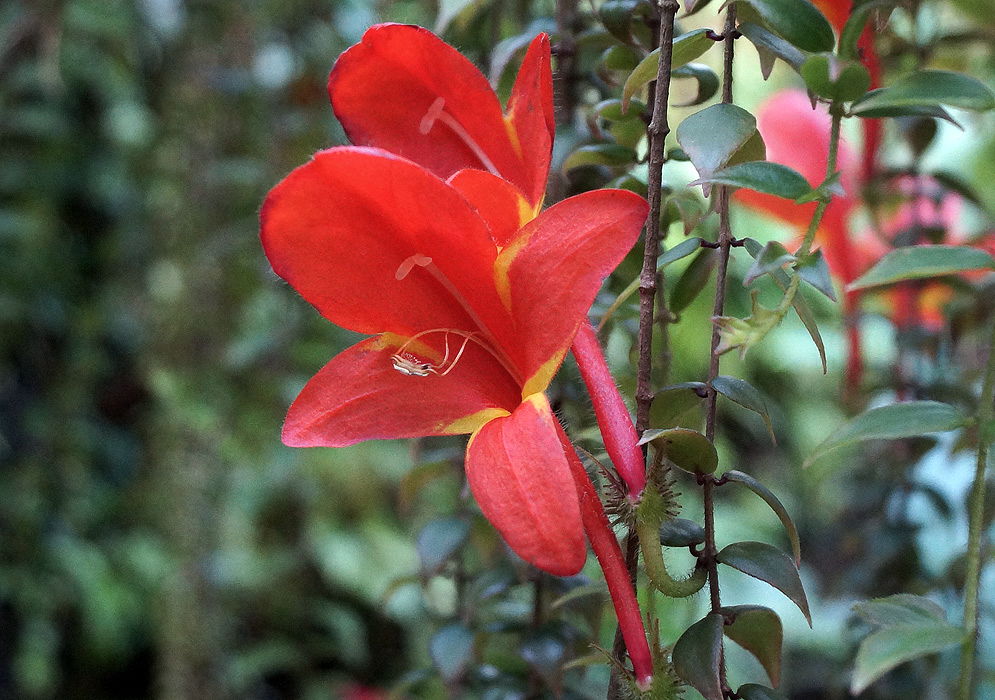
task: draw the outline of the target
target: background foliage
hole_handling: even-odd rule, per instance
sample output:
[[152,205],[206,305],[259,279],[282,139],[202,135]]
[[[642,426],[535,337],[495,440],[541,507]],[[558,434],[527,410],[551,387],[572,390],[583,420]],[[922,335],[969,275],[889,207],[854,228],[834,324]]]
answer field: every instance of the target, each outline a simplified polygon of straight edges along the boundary
[[[596,571],[567,581],[538,576],[510,558],[464,494],[460,473],[461,439],[367,444],[340,450],[293,450],[278,443],[282,414],[305,380],[352,337],[322,320],[271,273],[258,245],[256,211],[268,188],[318,148],[343,142],[324,90],[332,60],[380,18],[434,26],[438,8],[419,2],[17,0],[0,6],[0,512],[0,697],[360,697],[362,687],[401,687],[418,696],[466,693],[510,698],[560,689],[577,697],[603,697],[608,672],[603,665],[562,673],[563,662],[589,654],[591,636],[610,646],[612,619],[605,611]],[[956,620],[969,457],[934,437],[866,446],[801,472],[799,464],[848,412],[838,399],[843,340],[834,307],[813,299],[830,349],[830,375],[825,378],[802,327],[790,319],[742,363],[729,357],[723,372],[747,378],[765,393],[780,444],[772,446],[760,418],[728,401],[720,410],[723,462],[746,467],[774,488],[800,525],[815,631],[782,597],[733,574],[723,578],[725,599],[760,600],[779,611],[786,626],[785,692],[792,698],[844,698],[857,642],[867,631],[849,612],[853,601],[899,592],[932,593]],[[968,296],[940,333],[919,333],[901,360],[922,397],[954,397],[977,380],[980,342],[971,329],[992,295]],[[444,36],[482,65],[498,56],[496,39],[552,27],[552,3],[442,3],[456,14]],[[993,82],[989,7],[965,1],[960,12],[935,2],[921,4],[951,34],[987,36],[929,44],[926,24],[895,32],[935,49],[945,64]],[[959,157],[958,174],[979,194],[980,214],[995,208],[995,132],[989,115],[959,133],[945,126],[923,162]],[[707,363],[708,294],[691,300],[672,336],[673,382],[700,378]],[[779,525],[763,503],[744,491],[723,497],[717,530],[730,538],[780,541]],[[942,655],[904,666],[867,692],[866,697],[943,697],[936,669],[957,661]],[[894,329],[882,315],[867,318],[870,403],[887,394],[897,356]],[[623,307],[609,331],[608,351],[624,391],[633,394],[630,359],[635,313]],[[575,426],[594,425],[570,365],[553,388],[558,407]],[[982,603],[982,668],[989,688],[995,688],[990,570]],[[700,616],[700,605],[656,600],[668,640]],[[748,55],[737,88],[747,107],[769,91]],[[580,119],[558,133],[559,158],[593,136]],[[595,311],[602,312],[639,270],[637,256],[624,264]],[[614,173],[583,167],[558,186],[571,190],[599,184]],[[732,670],[742,682],[764,678],[755,661],[731,651]],[[772,224],[738,211],[737,229],[771,231]],[[900,163],[909,146],[894,138],[885,157]],[[731,312],[745,316],[748,300],[744,293],[730,298]],[[579,92],[579,103],[592,105],[598,96]],[[778,69],[773,85],[793,81]]]

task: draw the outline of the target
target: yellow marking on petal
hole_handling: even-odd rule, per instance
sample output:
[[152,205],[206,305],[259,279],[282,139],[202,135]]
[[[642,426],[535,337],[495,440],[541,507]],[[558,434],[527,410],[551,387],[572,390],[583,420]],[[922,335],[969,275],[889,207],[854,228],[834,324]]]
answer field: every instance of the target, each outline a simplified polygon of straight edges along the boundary
[[562,348],[540,366],[534,374],[528,378],[523,387],[522,392],[523,398],[529,398],[531,395],[543,392],[548,387],[563,361],[568,348]]
[[492,420],[503,417],[509,416],[510,412],[504,409],[496,408],[488,408],[460,418],[448,424],[443,424],[439,426],[439,432],[453,435],[458,434],[475,433],[484,425]]
[[516,197],[518,206],[519,222],[519,229],[537,217],[541,207],[541,202],[534,207],[530,204],[526,198],[516,193]]
[[523,159],[523,152],[519,137],[514,122],[513,113],[503,115],[503,119],[507,134],[512,147],[519,159]]
[[494,267],[494,282],[502,303],[509,312],[512,310],[512,302],[510,282],[510,268],[518,254],[525,246],[528,240],[527,236],[519,235],[515,240],[501,249],[495,260]]
[[394,350],[400,349],[406,345],[405,350],[409,351],[413,354],[431,360],[438,361],[442,359],[442,354],[437,350],[431,347],[417,338],[413,340],[401,335],[387,332],[373,338],[370,347],[370,351],[380,351],[389,349]]

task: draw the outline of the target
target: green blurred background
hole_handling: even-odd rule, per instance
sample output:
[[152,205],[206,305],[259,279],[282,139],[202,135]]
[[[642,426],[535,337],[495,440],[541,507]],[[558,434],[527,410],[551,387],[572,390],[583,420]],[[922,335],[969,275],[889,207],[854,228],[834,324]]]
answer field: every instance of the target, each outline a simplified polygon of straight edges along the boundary
[[[457,466],[463,441],[382,442],[338,450],[292,450],[278,442],[283,413],[307,378],[353,337],[325,322],[272,274],[258,244],[256,212],[268,188],[317,149],[343,141],[325,96],[325,78],[335,57],[382,18],[433,25],[437,7],[416,1],[221,0],[17,0],[0,8],[0,698],[239,698],[361,697],[361,687],[387,687],[407,677],[412,695],[442,695],[445,686],[425,678],[433,629],[462,613],[453,609],[453,582],[425,565],[426,529],[440,515],[473,524],[475,587],[502,592],[486,620],[493,639],[529,615],[531,591],[560,590],[508,559],[461,492]],[[953,593],[961,493],[969,466],[928,441],[866,455],[827,474],[797,474],[798,458],[843,417],[836,399],[838,375],[823,379],[803,329],[789,322],[745,366],[730,358],[725,373],[748,377],[769,395],[781,446],[772,447],[757,416],[724,404],[722,451],[730,463],[769,478],[802,527],[816,632],[778,596],[729,576],[730,595],[768,596],[785,619],[789,648],[786,675],[796,698],[841,698],[857,635],[847,622],[851,600],[901,591]],[[675,381],[700,378],[705,362],[708,303],[699,303],[675,338]],[[778,540],[778,525],[762,503],[736,495],[719,516],[727,537]],[[583,440],[591,416],[569,365],[552,394]],[[879,696],[908,697],[928,689],[939,660],[921,660]],[[630,394],[631,311],[609,335],[610,357]],[[455,30],[458,46],[480,60],[494,37],[490,24],[470,21]],[[942,353],[930,356],[929,370],[945,381],[974,371],[973,360]],[[891,328],[872,320],[868,329],[879,350],[871,363],[884,375],[893,359]],[[520,2],[504,21],[517,32],[554,8]],[[841,340],[832,307],[821,305],[834,371],[839,373]],[[696,618],[694,609],[656,601],[674,634]],[[479,674],[525,673],[499,645]],[[604,697],[604,669],[574,682],[576,697]],[[909,467],[932,448],[946,491]],[[595,608],[587,632],[610,644],[611,618]],[[578,648],[556,659],[587,652],[587,639],[571,638]],[[617,291],[635,271],[634,259],[624,265]]]

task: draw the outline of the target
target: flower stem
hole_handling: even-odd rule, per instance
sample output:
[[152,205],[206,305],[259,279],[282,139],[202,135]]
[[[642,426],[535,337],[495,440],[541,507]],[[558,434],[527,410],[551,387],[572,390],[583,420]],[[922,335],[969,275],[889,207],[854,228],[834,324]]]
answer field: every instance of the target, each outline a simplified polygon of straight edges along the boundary
[[993,419],[995,396],[995,319],[993,319],[991,333],[989,340],[987,366],[983,383],[977,417],[979,436],[975,473],[969,496],[969,527],[967,553],[967,567],[965,585],[964,619],[963,623],[965,636],[961,652],[961,664],[957,700],[971,700],[978,632],[978,604],[982,558],[982,537],[984,526],[985,475],[990,445],[990,425]]
[[641,449],[637,446],[638,435],[628,410],[611,374],[595,331],[589,323],[583,322],[577,332],[572,349],[589,394],[607,451],[619,475],[625,482],[631,495],[636,496],[641,493],[646,483],[644,457]]
[[637,684],[641,687],[648,688],[653,678],[653,662],[638,603],[620,547],[595,490],[564,429],[556,422],[557,432],[571,468],[578,490],[582,519],[589,541],[603,571],[619,624],[633,668]]

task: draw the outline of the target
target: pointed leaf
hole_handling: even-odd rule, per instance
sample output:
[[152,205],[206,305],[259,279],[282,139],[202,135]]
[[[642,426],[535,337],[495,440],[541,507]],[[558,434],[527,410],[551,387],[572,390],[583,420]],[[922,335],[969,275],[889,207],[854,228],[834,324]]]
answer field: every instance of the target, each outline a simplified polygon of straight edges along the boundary
[[711,612],[701,620],[693,624],[683,633],[674,646],[672,657],[674,668],[678,676],[701,693],[706,700],[723,700],[720,677],[721,647],[724,621],[721,615]]
[[430,521],[420,532],[417,538],[416,547],[421,563],[422,574],[427,577],[435,575],[458,549],[465,543],[470,531],[469,523],[465,519],[459,518],[445,518]]
[[638,159],[636,153],[631,148],[617,144],[609,143],[600,143],[581,146],[564,159],[561,169],[563,173],[582,166],[598,166],[619,167],[634,164]]
[[968,246],[930,245],[921,245],[900,248],[892,251],[887,254],[862,276],[847,287],[851,290],[879,286],[907,280],[934,277],[971,270],[985,269],[990,270],[995,269],[995,259],[988,251]]
[[687,547],[703,543],[705,539],[705,531],[697,522],[682,518],[671,518],[664,521],[659,528],[660,543],[664,546],[673,547]]
[[473,655],[474,647],[474,635],[471,630],[461,623],[456,623],[447,626],[438,631],[429,642],[429,652],[434,665],[444,680],[450,682],[460,677],[465,671]]
[[898,594],[853,604],[853,610],[869,623],[885,627],[931,624],[938,622],[946,622],[944,609],[930,599],[915,595],[907,594]]
[[[707,37],[707,29],[697,29],[674,38],[672,53],[672,71],[696,59],[708,50],[715,42]],[[645,57],[630,74],[623,87],[622,94],[622,101],[623,109],[627,108],[629,101],[643,86],[657,78],[660,60],[660,49],[657,48]]]
[[774,686],[779,686],[782,655],[782,646],[783,634],[781,620],[773,610],[762,606],[743,605],[720,608],[718,613],[735,618],[733,623],[724,627],[725,635],[749,652],[760,662]]
[[823,14],[808,0],[739,0],[751,6],[771,30],[795,46],[806,51],[831,51],[835,44],[835,37],[832,26]]
[[736,188],[744,188],[792,200],[803,196],[811,190],[810,184],[796,171],[787,166],[773,162],[761,160],[741,163],[723,168],[706,177],[690,182],[689,187],[708,182],[714,184],[721,184]]
[[751,683],[740,686],[736,693],[741,700],[786,700],[785,696],[779,692],[758,684]]
[[[962,129],[962,124],[952,117],[949,112],[940,105],[921,105],[884,106],[861,109],[859,113],[853,112],[854,116],[868,119],[891,117],[918,117],[940,119],[947,121]],[[880,91],[880,89],[871,91],[866,94],[871,95]]]
[[760,415],[773,442],[777,444],[772,425],[765,401],[761,393],[749,383],[744,380],[728,376],[721,375],[714,378],[712,384],[714,389],[736,403]]
[[837,298],[829,268],[820,248],[803,258],[798,260],[795,266],[795,271],[801,278],[830,299],[835,302]]
[[805,60],[806,54],[795,46],[778,36],[759,24],[748,22],[744,22],[737,27],[741,34],[751,41],[759,52],[766,52],[781,59],[797,71]]
[[808,89],[814,94],[836,102],[850,102],[863,96],[868,90],[871,80],[867,68],[857,61],[846,61],[831,53],[820,53],[809,56],[801,66],[799,71]]
[[771,241],[766,244],[756,257],[751,267],[747,272],[743,281],[744,286],[749,286],[755,279],[772,272],[782,270],[785,265],[795,262],[797,258],[786,250],[783,245],[776,241]]
[[797,605],[811,626],[812,622],[807,599],[798,572],[791,558],[775,547],[765,543],[748,541],[730,544],[721,550],[717,556],[717,560],[748,575],[768,583],[782,592]]
[[805,461],[803,467],[809,466],[836,449],[859,442],[874,439],[892,439],[920,436],[925,433],[940,432],[956,429],[966,424],[967,418],[960,410],[948,404],[932,401],[911,401],[871,409],[855,417],[847,422],[821,443]]
[[697,422],[686,422],[686,416],[702,405],[702,398],[696,391],[705,389],[705,383],[695,382],[693,386],[680,386],[666,387],[655,394],[650,408],[650,425],[654,428],[665,428],[700,425],[700,417]]
[[691,262],[674,284],[670,294],[669,307],[672,312],[679,314],[691,304],[708,283],[715,264],[716,258],[712,249],[703,249]]
[[656,449],[663,451],[669,461],[683,470],[696,474],[712,474],[718,466],[718,457],[714,445],[700,432],[684,428],[670,428],[668,429],[646,430],[637,445],[652,443]]
[[657,264],[657,269],[662,269],[671,263],[693,254],[697,250],[701,247],[704,240],[696,236],[683,241],[664,252],[658,259]]
[[720,82],[718,76],[714,70],[706,65],[698,63],[689,63],[672,71],[671,76],[673,80],[691,78],[697,81],[698,87],[695,97],[680,103],[671,103],[679,107],[687,107],[701,104],[712,98],[717,92]]
[[677,128],[676,135],[678,141],[691,160],[701,178],[707,178],[728,163],[733,156],[757,133],[756,120],[753,115],[740,107],[730,104],[717,104],[695,113],[683,120]]
[[887,672],[902,663],[922,656],[938,652],[961,643],[964,634],[962,629],[944,622],[931,623],[883,628],[865,638],[861,643],[858,649],[851,686],[851,693],[858,694]]
[[896,81],[886,88],[874,91],[853,105],[851,111],[855,114],[860,115],[871,109],[923,106],[932,106],[942,104],[975,111],[987,111],[995,108],[995,95],[985,84],[970,76],[949,71],[935,70],[924,70],[911,73]]
[[766,502],[776,514],[786,531],[791,545],[793,557],[796,567],[800,566],[801,559],[800,540],[796,526],[786,509],[777,497],[762,483],[750,475],[737,470],[728,470],[722,476],[729,481],[741,483],[751,490]]
[[843,57],[852,58],[859,58],[858,42],[872,13],[885,10],[889,13],[892,8],[899,4],[902,0],[871,0],[867,2],[857,3],[850,9],[850,13],[841,31],[838,46],[838,54]]

